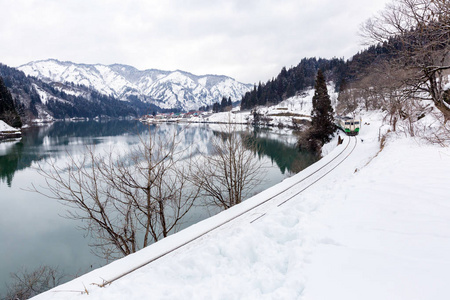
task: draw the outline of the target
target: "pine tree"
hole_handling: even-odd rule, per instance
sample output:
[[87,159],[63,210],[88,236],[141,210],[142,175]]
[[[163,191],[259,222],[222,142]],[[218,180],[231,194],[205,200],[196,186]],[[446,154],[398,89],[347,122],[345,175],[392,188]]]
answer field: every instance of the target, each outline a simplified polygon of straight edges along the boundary
[[333,109],[331,105],[331,101],[328,93],[325,78],[321,70],[319,68],[317,75],[315,85],[315,93],[312,100],[313,108],[311,115],[312,120],[312,124],[311,133],[310,137],[321,142],[322,146],[325,143],[330,141],[331,137],[335,130],[335,126],[333,114]]
[[214,102],[212,109],[214,113],[218,113],[220,110],[220,105],[217,101],[215,104]]
[[227,106],[227,98],[224,96],[223,95],[220,106],[220,110],[221,112],[225,111],[225,110]]

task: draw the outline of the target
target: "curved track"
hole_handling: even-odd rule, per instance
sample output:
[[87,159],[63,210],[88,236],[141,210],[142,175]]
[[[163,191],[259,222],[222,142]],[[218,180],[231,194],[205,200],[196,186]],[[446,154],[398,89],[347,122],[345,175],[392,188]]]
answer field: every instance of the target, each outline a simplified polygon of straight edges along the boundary
[[[127,271],[109,278],[102,278],[102,283],[92,283],[92,284],[103,287],[137,270],[186,245],[202,237],[218,228],[223,226],[245,215],[249,218],[250,224],[266,215],[265,211],[257,213],[256,209],[261,207],[268,202],[275,202],[278,198],[281,202],[276,205],[278,207],[286,203],[319,181],[325,176],[331,172],[346,160],[351,154],[357,146],[357,139],[354,137],[348,137],[347,143],[339,153],[326,161],[327,157],[319,161],[323,164],[319,169],[310,168],[311,172],[308,172],[308,168],[301,172],[306,175],[290,185],[286,188],[251,206],[242,211],[237,212],[221,222],[210,227],[192,237],[190,237],[186,240],[181,242],[177,245],[166,251],[153,256],[153,257],[142,263],[131,268]],[[255,212],[260,216],[254,218]],[[63,292],[62,290],[57,292]]]
[[[331,172],[336,168],[344,161],[348,158],[357,146],[357,139],[350,136],[345,147],[340,153],[333,158],[318,169],[312,172],[308,175],[302,178],[277,194],[262,202],[261,205],[291,190],[295,187],[297,187],[295,193],[283,199],[283,201],[278,204],[277,203],[277,207],[281,206],[290,200],[304,191],[308,188],[316,183],[321,179]],[[264,214],[250,222],[252,223],[266,214]]]

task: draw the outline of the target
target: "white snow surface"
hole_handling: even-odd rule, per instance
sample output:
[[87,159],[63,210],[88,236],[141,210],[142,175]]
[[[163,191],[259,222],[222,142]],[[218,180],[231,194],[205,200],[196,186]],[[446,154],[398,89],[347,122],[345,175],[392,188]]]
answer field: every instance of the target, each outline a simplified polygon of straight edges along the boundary
[[0,132],[6,132],[17,131],[19,130],[9,125],[2,120],[0,120]]
[[[378,137],[382,114],[372,113],[363,115],[363,126],[354,151],[339,166],[321,168],[328,162],[336,162],[342,158],[333,160],[353,138],[346,137],[343,145],[327,148],[328,155],[304,171],[228,210],[192,226],[142,250],[35,297],[35,299],[316,299],[450,299],[450,187],[448,180],[450,173],[450,150],[398,135],[390,134],[384,149],[380,152]],[[194,237],[280,192],[303,178],[304,182],[280,198],[274,198],[257,208],[183,246],[179,246]],[[102,288],[97,286],[177,247],[177,249]],[[313,177],[305,178],[315,170],[325,173],[329,173],[305,190],[300,192]],[[290,197],[290,201],[278,206]]]
[[35,84],[33,82],[33,86],[36,91],[38,94],[42,103],[45,104],[47,104],[49,97],[48,93],[43,90]]

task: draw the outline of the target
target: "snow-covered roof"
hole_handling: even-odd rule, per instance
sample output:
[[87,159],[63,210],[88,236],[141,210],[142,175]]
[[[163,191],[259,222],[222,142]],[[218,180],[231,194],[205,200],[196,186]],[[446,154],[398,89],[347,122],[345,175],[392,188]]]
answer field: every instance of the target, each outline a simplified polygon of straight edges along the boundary
[[12,127],[4,122],[5,121],[0,120],[0,132],[7,132],[14,131],[18,131],[18,129],[17,129],[13,127]]

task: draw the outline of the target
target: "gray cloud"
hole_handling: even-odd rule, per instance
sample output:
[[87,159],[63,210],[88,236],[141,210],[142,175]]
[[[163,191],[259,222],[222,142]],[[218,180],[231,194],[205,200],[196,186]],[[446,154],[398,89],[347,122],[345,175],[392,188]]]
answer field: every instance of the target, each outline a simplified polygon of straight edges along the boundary
[[140,69],[155,68],[168,70],[181,69],[197,74],[226,74],[244,82],[265,81],[278,73],[283,66],[295,65],[304,57],[343,57],[348,58],[361,48],[357,33],[359,24],[382,8],[388,0],[369,1],[365,0],[266,0],[258,1],[170,0],[162,1],[74,0],[61,1],[55,0],[0,0],[3,16],[0,20],[0,62],[13,66],[17,66],[33,60],[52,58],[83,63],[122,63],[132,65]]

